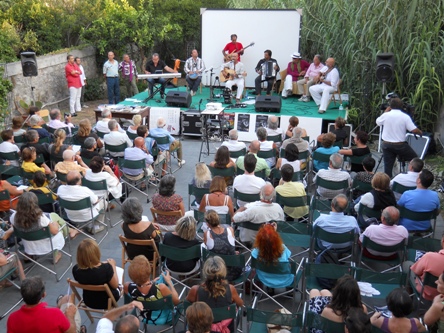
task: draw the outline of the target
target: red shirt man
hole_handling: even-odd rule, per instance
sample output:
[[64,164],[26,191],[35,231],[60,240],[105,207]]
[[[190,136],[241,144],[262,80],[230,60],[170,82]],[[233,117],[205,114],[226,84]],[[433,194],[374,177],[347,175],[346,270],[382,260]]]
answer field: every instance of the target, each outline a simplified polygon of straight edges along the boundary
[[222,52],[222,53],[225,57],[227,54],[236,53],[238,54],[238,62],[240,62],[241,58],[240,56],[243,55],[243,51],[239,52],[238,51],[242,49],[243,49],[243,45],[239,42],[237,42],[237,36],[236,34],[232,34],[231,37],[231,42],[227,44],[226,45]]
[[79,67],[75,62],[74,60],[74,56],[70,55],[69,55],[67,60],[69,61],[65,67],[65,74],[68,85],[68,89],[70,87],[81,88],[82,84],[80,76],[81,76],[82,72]]

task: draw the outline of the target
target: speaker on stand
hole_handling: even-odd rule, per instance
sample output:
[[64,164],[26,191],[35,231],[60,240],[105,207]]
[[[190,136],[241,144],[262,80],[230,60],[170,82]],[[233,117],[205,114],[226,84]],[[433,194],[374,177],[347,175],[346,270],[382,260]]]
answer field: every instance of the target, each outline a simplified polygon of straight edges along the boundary
[[20,57],[21,58],[22,72],[24,77],[30,77],[31,95],[32,104],[35,105],[34,95],[34,91],[35,87],[33,86],[32,85],[32,77],[37,76],[38,76],[38,69],[36,56],[35,52],[34,52],[28,51],[30,52],[21,52]]
[[376,77],[377,81],[383,83],[382,93],[383,99],[386,93],[386,82],[389,82],[393,80],[394,72],[394,53],[381,53],[376,55]]

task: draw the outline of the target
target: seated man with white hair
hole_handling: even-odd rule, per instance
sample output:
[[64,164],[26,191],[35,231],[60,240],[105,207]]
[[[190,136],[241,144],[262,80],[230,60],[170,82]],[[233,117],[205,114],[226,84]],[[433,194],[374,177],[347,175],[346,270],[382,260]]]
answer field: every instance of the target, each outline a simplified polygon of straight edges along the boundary
[[298,149],[299,153],[305,152],[306,150],[310,151],[310,147],[308,141],[304,140],[302,137],[302,135],[304,131],[302,128],[298,127],[294,127],[292,130],[292,137],[287,139],[283,141],[281,148],[285,149],[288,144],[291,143],[295,144]]
[[[349,186],[351,182],[351,179],[349,173],[341,170],[343,162],[343,157],[339,153],[335,153],[330,156],[329,166],[328,169],[320,169],[312,181],[316,183],[316,178],[318,177],[322,179],[334,182],[338,182],[348,180]],[[317,191],[322,197],[328,199],[332,199],[336,196],[340,194],[344,194],[349,187],[343,189],[335,190],[331,190],[318,186]]]
[[43,129],[41,125],[45,124],[44,120],[38,115],[34,115],[29,119],[30,129],[36,130],[38,133],[40,138],[43,138],[50,137],[50,133],[44,128]]
[[[105,144],[105,149],[107,144],[108,145],[115,146],[121,145],[125,143],[127,147],[132,147],[133,145],[132,141],[131,141],[126,133],[119,132],[119,129],[117,121],[113,119],[112,119],[108,121],[108,127],[110,131],[108,134],[105,134],[103,139]],[[124,152],[115,152],[109,151],[109,154],[113,157],[122,157],[124,156]]]
[[84,175],[85,175],[86,171],[86,170],[90,168],[85,164],[80,156],[76,154],[73,150],[69,149],[68,149],[63,152],[63,161],[56,164],[54,168],[54,171],[59,172],[63,174],[68,174],[69,171],[78,171]]
[[[265,128],[263,127],[259,127],[256,132],[257,138],[260,143],[260,151],[267,151],[276,150],[277,146],[275,142],[267,140],[267,132]],[[276,164],[276,159],[275,157],[271,157],[265,159],[267,163],[270,168]]]
[[180,167],[184,165],[186,161],[182,158],[183,154],[182,144],[179,140],[175,140],[175,139],[164,127],[166,126],[166,122],[163,117],[159,117],[156,122],[157,128],[150,129],[150,136],[154,138],[158,138],[167,137],[169,138],[169,144],[159,144],[158,147],[161,151],[166,151],[177,150],[178,163]]
[[[101,120],[97,121],[96,126],[95,124],[94,130],[103,133],[109,133],[110,131],[108,126],[108,122],[112,119],[112,112],[108,109],[104,109],[101,114],[102,118]],[[126,132],[121,128],[119,124],[117,122],[118,131],[122,133]]]
[[246,146],[244,142],[242,142],[238,141],[238,131],[235,129],[231,129],[228,134],[229,136],[229,140],[222,143],[222,146],[226,146],[230,152],[236,152],[246,148]]
[[267,136],[273,136],[280,135],[281,137],[280,141],[275,143],[277,144],[276,145],[279,149],[285,137],[284,132],[280,127],[279,129],[279,118],[275,116],[269,116],[267,121],[267,125],[266,129],[267,133]]
[[72,117],[70,113],[67,117],[66,115],[64,123],[61,119],[62,119],[61,112],[59,109],[54,109],[52,110],[51,110],[49,115],[51,120],[48,124],[48,126],[54,129],[64,128],[68,127],[71,128],[76,126],[71,122]]

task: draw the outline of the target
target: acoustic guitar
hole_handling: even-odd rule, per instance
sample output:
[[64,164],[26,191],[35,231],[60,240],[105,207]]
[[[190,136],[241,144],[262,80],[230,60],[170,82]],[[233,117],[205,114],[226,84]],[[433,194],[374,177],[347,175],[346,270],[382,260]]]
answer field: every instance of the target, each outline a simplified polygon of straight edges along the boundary
[[224,68],[220,73],[219,79],[220,77],[220,82],[225,82],[231,79],[233,79],[235,74],[236,74],[234,69]]
[[245,47],[243,47],[243,48],[239,50],[235,50],[232,52],[224,55],[224,60],[222,61],[227,62],[231,60],[231,55],[234,53],[239,53],[245,50],[250,47],[255,45],[255,42],[251,42],[250,44]]

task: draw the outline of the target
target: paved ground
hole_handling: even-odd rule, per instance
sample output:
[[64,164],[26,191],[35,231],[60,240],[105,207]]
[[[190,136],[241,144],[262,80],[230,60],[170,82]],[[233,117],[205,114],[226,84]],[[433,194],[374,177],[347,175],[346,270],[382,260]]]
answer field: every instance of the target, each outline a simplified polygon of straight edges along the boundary
[[[175,174],[177,181],[176,188],[176,192],[184,197],[185,206],[188,207],[188,190],[187,185],[193,174],[195,165],[198,161],[201,144],[200,138],[186,137],[183,142],[184,150],[184,158],[186,161],[186,165]],[[36,268],[28,275],[41,275],[46,282],[47,295],[45,301],[50,305],[54,307],[57,296],[68,292],[67,278],[72,276],[70,271],[60,282],[56,282],[54,277],[40,268]],[[117,235],[122,233],[120,225],[111,229],[109,234],[101,245],[102,259],[114,258],[119,265],[121,265],[121,246]],[[4,313],[14,304],[20,299],[20,292],[16,289],[12,287],[4,290],[0,290],[0,314]],[[134,192],[129,195],[139,197],[144,207],[144,215],[151,217],[150,208],[152,204],[147,204],[145,198]],[[82,321],[87,327],[89,332],[94,332],[97,321],[91,325],[85,314],[82,311]],[[71,248],[74,258],[75,264],[75,254],[78,243],[82,240],[82,236],[78,236],[71,244]],[[111,217],[114,222],[120,219],[120,208],[118,207],[111,211]],[[87,112],[83,113],[74,119],[76,123],[85,116],[94,117],[92,108],[89,108]],[[440,236],[443,229],[443,220],[439,217],[436,235]],[[0,332],[6,332],[6,318],[0,321]],[[210,142],[210,149],[214,153],[216,147],[221,144],[217,142]],[[203,161],[208,163],[213,160],[214,155],[202,157]],[[65,256],[59,264],[60,268],[67,264],[67,259]],[[148,193],[151,197],[155,192],[155,188],[149,188]],[[374,153],[375,158],[379,159],[379,153]],[[122,298],[118,304],[124,304]],[[153,328],[152,332],[156,331],[159,329]],[[270,306],[273,311],[275,306]],[[104,103],[102,101],[96,104]],[[124,280],[128,280],[127,276]]]

